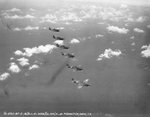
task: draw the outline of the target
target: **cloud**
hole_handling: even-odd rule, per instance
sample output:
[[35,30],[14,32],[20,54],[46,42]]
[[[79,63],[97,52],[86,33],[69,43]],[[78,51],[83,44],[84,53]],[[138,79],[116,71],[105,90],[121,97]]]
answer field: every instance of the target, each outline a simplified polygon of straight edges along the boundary
[[39,30],[39,29],[38,25],[37,27],[35,27],[28,26],[23,29],[23,30],[27,31],[34,30]]
[[14,57],[11,57],[10,60],[14,60]]
[[29,70],[35,69],[38,69],[39,67],[40,66],[35,64],[31,66],[30,65]]
[[147,25],[147,28],[150,28],[150,25]]
[[23,48],[24,52],[20,51],[21,50],[17,50],[13,53],[18,56],[23,56],[30,57],[34,54],[46,53],[44,54],[50,53],[54,50],[52,49],[58,48],[54,45],[48,44],[44,46],[43,45],[37,46],[39,47],[27,48]]
[[65,28],[63,27],[59,27],[56,29],[62,30]]
[[24,16],[15,15],[11,16],[9,14],[5,13],[4,15],[6,16],[3,16],[7,19],[32,19],[36,17],[33,16],[28,14]]
[[50,15],[48,14],[44,15],[46,16],[41,17],[41,19],[40,23],[50,22],[51,23],[56,23],[58,20],[56,16],[51,14]]
[[138,28],[134,28],[134,32],[143,33],[144,33],[144,30],[142,30]]
[[77,39],[73,38],[70,42],[72,44],[76,44],[81,42]]
[[150,44],[149,46],[145,45],[144,45],[140,48],[145,50],[141,51],[141,53],[142,57],[149,58],[150,56]]
[[123,53],[119,50],[114,50],[114,51],[109,48],[110,49],[105,49],[104,53],[99,55],[98,59],[96,60],[99,61],[103,59],[103,58],[107,58],[108,59],[114,56],[116,56],[116,57],[121,55]]
[[97,33],[96,38],[103,37],[104,37],[104,35],[98,34]]
[[0,75],[0,81],[6,80],[9,76],[10,78],[10,74],[6,72]]
[[36,17],[28,14],[23,17],[23,18],[30,19],[32,19]]
[[37,30],[39,30],[39,27],[38,26],[34,27],[30,26],[27,26],[23,28],[17,28],[19,27],[13,28],[13,31],[24,31],[22,30],[26,31]]
[[28,9],[33,12],[33,11],[37,11],[36,10],[32,8]]
[[136,37],[132,36],[131,35],[130,39],[134,39]]
[[10,62],[10,67],[7,69],[13,73],[17,73],[21,72],[21,70],[16,63],[12,62],[11,64]]
[[54,41],[54,44],[64,45],[64,41],[62,40],[58,40]]
[[64,13],[66,14],[62,16],[60,20],[64,21],[68,21],[81,22],[83,20],[77,16],[77,14],[69,12],[68,13]]
[[135,42],[134,42],[130,44],[133,46],[135,46]]
[[14,30],[12,31],[21,31],[22,29],[17,27],[12,29]]
[[121,4],[120,8],[126,9],[128,6],[125,4]]
[[144,17],[141,16],[137,18],[136,21],[139,22],[144,22],[146,20],[145,17]]
[[30,61],[26,58],[22,57],[23,58],[17,59],[17,60],[21,66],[26,66],[30,65],[29,62]]
[[114,26],[109,26],[106,28],[108,31],[115,32],[123,34],[127,34],[129,30],[125,28],[121,28]]
[[21,10],[17,8],[13,8],[9,10],[6,10],[6,12],[20,12]]
[[127,17],[127,20],[125,21],[130,22],[134,22],[135,20],[131,17]]
[[15,55],[20,56],[25,56],[23,52],[19,50],[16,50],[14,53]]

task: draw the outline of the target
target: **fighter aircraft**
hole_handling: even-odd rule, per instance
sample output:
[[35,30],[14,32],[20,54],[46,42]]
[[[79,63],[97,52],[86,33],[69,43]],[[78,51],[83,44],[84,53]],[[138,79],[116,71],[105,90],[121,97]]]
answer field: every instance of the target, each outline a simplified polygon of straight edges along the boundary
[[73,69],[77,71],[80,71],[84,69],[80,66],[73,66]]
[[77,84],[77,88],[80,89],[84,87],[88,87],[92,85],[90,84],[88,84],[89,79],[86,79],[83,81],[82,82],[78,80],[75,80],[73,77],[72,80],[72,84],[73,82],[76,86]]
[[49,31],[50,30],[54,32],[60,32],[60,30],[58,29],[53,28],[53,29],[49,27]]
[[57,40],[63,40],[65,39],[61,37],[57,37],[53,35],[53,38]]
[[74,70],[75,71],[80,71],[84,69],[79,65],[80,66],[71,66],[68,64],[66,64],[67,67]]
[[69,58],[74,58],[76,56],[72,53],[65,53],[61,52],[62,56],[65,56]]
[[70,47],[63,45],[55,44],[58,48],[63,49],[69,49]]

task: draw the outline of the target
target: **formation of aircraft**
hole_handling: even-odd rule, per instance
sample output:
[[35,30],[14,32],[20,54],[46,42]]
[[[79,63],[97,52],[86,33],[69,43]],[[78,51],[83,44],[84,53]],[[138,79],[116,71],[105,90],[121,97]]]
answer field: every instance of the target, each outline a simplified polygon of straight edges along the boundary
[[53,38],[57,40],[63,40],[65,39],[61,37],[57,37],[53,35]]
[[53,29],[49,27],[49,31],[50,30],[54,32],[60,32],[60,30],[58,29],[53,28]]
[[73,78],[72,79],[72,84],[73,82],[76,86],[77,84],[77,88],[80,89],[84,87],[88,87],[92,85],[88,83],[89,79],[85,79],[84,81],[80,81]]
[[[60,74],[65,67],[66,65],[70,70],[71,68],[74,72],[78,71],[82,71],[84,69],[80,66],[82,65],[76,66],[72,66],[68,64],[70,63],[66,63],[64,64],[57,70],[56,71],[52,77],[48,84],[53,84],[56,79],[58,75],[59,74]],[[73,82],[76,86],[77,84],[77,88],[80,89],[84,87],[87,87],[92,86],[88,83],[89,79],[85,79],[84,81],[80,81],[73,78],[72,79],[72,84]],[[67,53],[61,52],[61,55],[71,59],[75,58],[75,57],[74,53]],[[68,46],[56,43],[55,45],[59,48],[62,49],[69,49],[70,47]],[[53,39],[58,40],[65,40],[64,38],[57,36],[53,35]],[[53,28],[53,29],[49,27],[49,30],[54,32],[58,32],[61,30],[57,29]]]
[[74,58],[76,56],[72,53],[65,53],[61,52],[61,55],[64,56],[68,57],[69,58]]

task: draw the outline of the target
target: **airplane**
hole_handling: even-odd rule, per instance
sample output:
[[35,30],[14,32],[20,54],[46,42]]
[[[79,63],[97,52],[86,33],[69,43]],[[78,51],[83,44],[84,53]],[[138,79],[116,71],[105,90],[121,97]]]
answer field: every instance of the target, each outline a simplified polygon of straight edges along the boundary
[[58,29],[53,28],[55,29],[51,29],[49,26],[49,30],[53,31],[54,32],[60,32],[60,30]]
[[57,37],[58,40],[63,40],[65,39],[61,37]]
[[80,67],[82,66],[73,66],[72,69],[76,71],[80,71],[84,69]]
[[65,65],[69,68],[71,68],[73,67],[68,64]]
[[53,35],[53,38],[57,40],[63,40],[65,39],[61,37],[57,37]]
[[55,44],[56,46],[62,49],[69,49],[70,47],[63,45]]
[[76,56],[72,53],[65,53],[61,52],[62,56],[67,56],[69,58],[74,58]]
[[74,70],[75,71],[80,71],[84,69],[80,67],[82,66],[71,66],[68,64],[66,64],[67,67]]
[[82,82],[78,80],[75,80],[73,77],[72,80],[72,84],[73,82],[76,86],[77,84],[77,88],[80,89],[84,87],[88,87],[92,85],[90,84],[88,84],[89,79],[86,79],[83,81]]
[[56,39],[56,38],[53,34],[53,38]]

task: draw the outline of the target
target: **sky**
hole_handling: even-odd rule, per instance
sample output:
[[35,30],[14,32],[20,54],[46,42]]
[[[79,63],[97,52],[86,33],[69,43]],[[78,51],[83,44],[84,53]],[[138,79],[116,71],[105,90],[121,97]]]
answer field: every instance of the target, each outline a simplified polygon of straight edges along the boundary
[[89,2],[98,2],[113,3],[117,4],[119,3],[123,3],[135,5],[150,5],[150,1],[148,0],[10,0],[12,1],[8,0],[0,0],[1,3],[10,3],[14,4],[29,5],[42,6],[46,6],[52,2],[58,3],[67,2],[67,1],[72,2],[76,1]]

